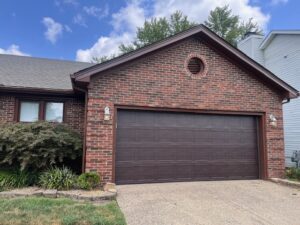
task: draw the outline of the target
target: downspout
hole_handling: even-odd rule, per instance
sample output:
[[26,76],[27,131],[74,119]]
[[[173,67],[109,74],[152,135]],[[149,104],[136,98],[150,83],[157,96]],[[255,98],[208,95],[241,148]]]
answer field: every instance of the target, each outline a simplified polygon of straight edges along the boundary
[[290,98],[285,99],[282,103],[283,104],[281,105],[286,104],[290,102]]

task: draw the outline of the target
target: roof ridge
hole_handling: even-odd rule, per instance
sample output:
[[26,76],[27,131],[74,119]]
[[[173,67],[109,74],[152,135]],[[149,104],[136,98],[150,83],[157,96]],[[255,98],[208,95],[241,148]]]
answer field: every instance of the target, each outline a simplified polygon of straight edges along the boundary
[[11,57],[28,58],[35,60],[41,60],[50,61],[72,63],[77,63],[86,64],[95,65],[95,63],[93,63],[77,61],[63,59],[47,58],[43,57],[27,56],[20,55],[8,54],[0,54],[0,57],[7,57],[5,56]]

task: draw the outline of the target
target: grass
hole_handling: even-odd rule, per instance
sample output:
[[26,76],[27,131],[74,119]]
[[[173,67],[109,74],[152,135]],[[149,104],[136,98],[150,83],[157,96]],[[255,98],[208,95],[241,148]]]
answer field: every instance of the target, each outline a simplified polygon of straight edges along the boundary
[[289,181],[300,182],[300,180],[298,179],[291,178],[287,178]]
[[78,225],[124,225],[126,224],[124,216],[115,201],[102,206],[96,206],[90,203],[77,202],[69,199],[53,199],[45,198],[32,197],[28,198],[22,198],[6,199],[0,198],[0,221],[1,225]]
[[299,183],[300,179],[300,168],[287,168],[286,171],[286,178],[293,181],[298,181]]

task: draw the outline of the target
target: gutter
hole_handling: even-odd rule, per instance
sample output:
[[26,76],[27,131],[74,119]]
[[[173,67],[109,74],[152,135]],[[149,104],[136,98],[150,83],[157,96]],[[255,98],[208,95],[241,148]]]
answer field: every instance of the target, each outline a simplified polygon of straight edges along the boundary
[[8,86],[0,86],[0,92],[18,93],[22,93],[22,94],[26,93],[27,94],[35,94],[54,95],[63,95],[74,96],[74,92],[73,90],[61,89],[56,89],[38,88],[26,87]]
[[286,104],[290,102],[290,98],[285,99],[282,103],[282,105]]

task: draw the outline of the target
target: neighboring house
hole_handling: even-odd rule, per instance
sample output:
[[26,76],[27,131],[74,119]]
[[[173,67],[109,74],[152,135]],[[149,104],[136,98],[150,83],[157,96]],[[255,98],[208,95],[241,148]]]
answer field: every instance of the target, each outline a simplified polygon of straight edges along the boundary
[[[280,78],[299,90],[300,88],[300,30],[296,31],[280,30],[276,30],[269,33],[266,37],[252,33],[246,38],[238,44],[238,48],[250,57],[260,63]],[[296,164],[291,161],[291,158],[293,151],[300,150],[300,100],[296,99],[291,101],[289,104],[284,104],[283,108],[284,116],[284,127],[285,147],[286,167],[295,166]]]
[[[8,60],[0,66],[1,99],[0,116],[2,122],[15,121],[55,120],[59,122],[63,121],[83,133],[85,139],[83,166],[85,171],[98,171],[106,182],[115,182],[120,184],[177,181],[235,179],[265,179],[271,177],[282,177],[284,173],[284,145],[282,111],[282,102],[298,96],[298,91],[255,62],[202,25],[200,25],[166,39],[103,63],[91,66],[86,64],[11,56],[1,56],[0,61]],[[28,61],[21,66],[16,64],[24,59]],[[68,73],[73,73],[69,81]]]

